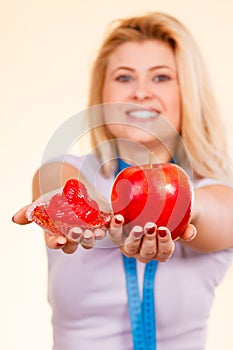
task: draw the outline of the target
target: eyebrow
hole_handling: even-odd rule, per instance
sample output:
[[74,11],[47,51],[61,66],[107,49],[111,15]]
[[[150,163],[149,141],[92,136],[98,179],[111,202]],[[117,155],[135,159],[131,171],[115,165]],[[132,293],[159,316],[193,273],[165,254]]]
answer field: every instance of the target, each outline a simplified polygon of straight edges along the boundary
[[[176,72],[176,69],[172,67],[165,65],[157,65],[159,66],[154,66],[150,68],[149,67],[149,71],[158,70],[156,69],[161,69],[165,68],[170,70],[174,72]],[[115,72],[122,69],[123,70],[134,71],[134,68],[129,67],[125,66],[120,66],[116,68],[115,68],[112,73],[116,73]]]

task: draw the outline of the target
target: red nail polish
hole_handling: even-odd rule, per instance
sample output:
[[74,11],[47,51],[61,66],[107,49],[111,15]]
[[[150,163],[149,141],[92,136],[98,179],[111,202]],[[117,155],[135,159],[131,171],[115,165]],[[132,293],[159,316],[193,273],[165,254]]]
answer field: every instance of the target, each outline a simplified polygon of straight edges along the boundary
[[15,223],[14,214],[12,218],[13,219],[11,219],[13,223]]
[[65,239],[59,237],[57,241],[56,242],[57,247],[63,247],[66,243],[67,242],[63,240]]
[[148,228],[147,227],[146,232],[150,235],[154,234],[155,230],[155,227],[153,226]]
[[76,240],[81,237],[81,233],[77,233],[73,231],[72,230],[71,235],[72,239]]
[[135,226],[133,229],[133,233],[135,238],[138,238],[142,236],[143,235],[143,231],[142,227],[138,226]]
[[120,219],[117,215],[115,218],[115,223],[117,224],[121,224],[122,222],[121,216]]
[[159,231],[157,231],[159,235],[159,236],[163,238],[167,236],[168,232],[167,229],[161,229],[163,228],[159,229],[157,230]]
[[62,243],[64,244],[60,243],[57,242],[56,244],[58,248],[59,246],[60,248],[64,246],[66,244]]

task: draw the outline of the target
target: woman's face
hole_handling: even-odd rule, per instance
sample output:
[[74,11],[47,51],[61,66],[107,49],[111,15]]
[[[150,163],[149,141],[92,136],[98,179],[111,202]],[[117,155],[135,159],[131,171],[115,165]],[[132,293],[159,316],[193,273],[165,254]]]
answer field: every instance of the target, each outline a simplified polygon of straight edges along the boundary
[[[121,45],[109,56],[103,90],[103,103],[120,102],[118,109],[118,113],[114,111],[113,113],[105,112],[105,120],[109,129],[114,136],[123,138],[132,139],[138,142],[145,144],[151,143],[153,138],[151,134],[155,131],[158,125],[158,120],[160,116],[179,133],[181,125],[180,94],[177,78],[177,72],[175,59],[173,51],[167,44],[157,40],[148,40],[143,42],[128,42]],[[113,122],[121,122],[125,125],[115,124]],[[132,129],[133,124],[138,127]],[[112,104],[117,106],[119,104]]]

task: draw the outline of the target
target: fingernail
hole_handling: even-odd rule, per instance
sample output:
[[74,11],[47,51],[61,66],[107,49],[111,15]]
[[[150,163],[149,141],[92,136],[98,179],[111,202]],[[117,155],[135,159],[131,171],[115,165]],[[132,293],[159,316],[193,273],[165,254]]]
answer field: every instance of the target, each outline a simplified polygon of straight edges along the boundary
[[159,227],[157,231],[159,235],[159,236],[163,238],[167,236],[168,232],[168,229],[166,228],[160,227],[160,229]]
[[145,226],[146,232],[150,235],[154,234],[156,228],[154,223],[150,222],[152,223],[147,223]]
[[71,235],[72,239],[77,240],[79,237],[80,239],[81,233],[71,232]]
[[15,215],[13,215],[11,220],[12,220],[13,223],[15,223]]
[[64,246],[66,242],[66,239],[63,237],[58,237],[56,243],[57,246],[60,247]]
[[135,238],[138,238],[142,236],[143,231],[142,227],[138,226],[135,226],[134,229],[133,228]]
[[193,240],[195,237],[197,233],[197,231],[195,227],[193,228],[193,232],[192,236],[187,240],[189,241]]
[[123,220],[121,215],[116,215],[115,218],[115,222],[116,224],[120,224],[124,221]]
[[74,240],[78,240],[81,236],[82,234],[82,230],[80,228],[76,227],[73,228],[69,231],[68,236],[70,236],[70,238]]
[[103,238],[104,234],[103,230],[99,228],[97,228],[98,229],[95,229],[94,233],[96,241],[97,240]]
[[56,243],[57,247],[61,247],[60,248],[66,245],[64,244]]
[[83,236],[84,240],[89,241],[93,239],[93,235],[92,231],[87,229],[86,231],[85,229]]

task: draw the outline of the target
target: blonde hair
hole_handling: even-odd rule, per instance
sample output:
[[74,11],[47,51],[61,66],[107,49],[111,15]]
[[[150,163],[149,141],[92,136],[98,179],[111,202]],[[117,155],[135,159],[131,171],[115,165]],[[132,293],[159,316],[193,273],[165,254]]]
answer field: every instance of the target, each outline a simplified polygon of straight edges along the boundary
[[[231,166],[231,160],[227,153],[227,148],[226,136],[223,123],[219,117],[218,108],[211,89],[204,63],[198,48],[191,35],[184,25],[176,19],[169,15],[161,13],[151,13],[146,15],[118,20],[113,22],[113,27],[108,35],[103,42],[93,66],[90,89],[89,102],[89,106],[97,105],[102,103],[102,93],[107,65],[109,55],[120,45],[126,42],[133,41],[142,41],[155,39],[168,43],[173,50],[176,60],[181,99],[181,136],[188,151],[191,161],[194,174],[199,177],[207,177],[223,179],[228,179],[232,177]],[[91,129],[91,140],[94,147],[106,140],[113,140],[112,136],[107,129],[103,122],[103,116],[99,115],[99,122],[102,126]],[[109,146],[107,157],[109,159],[116,157],[116,147],[113,141]],[[104,170],[106,175],[113,170],[106,167]],[[103,163],[106,155],[99,153]]]

